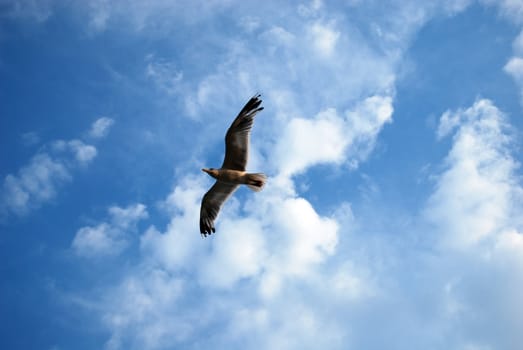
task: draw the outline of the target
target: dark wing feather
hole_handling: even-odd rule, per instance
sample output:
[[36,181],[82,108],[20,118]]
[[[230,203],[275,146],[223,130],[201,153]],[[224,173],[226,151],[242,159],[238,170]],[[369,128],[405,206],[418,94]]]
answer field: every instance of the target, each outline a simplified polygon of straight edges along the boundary
[[200,233],[205,236],[214,232],[215,232],[214,221],[216,218],[222,205],[227,199],[236,189],[239,185],[225,183],[223,182],[217,181],[204,196],[201,203],[200,220]]
[[249,100],[232,123],[227,132],[225,139],[226,148],[224,161],[221,168],[245,171],[249,150],[249,136],[253,123],[255,115],[264,108],[259,106],[262,102],[260,95],[256,95]]

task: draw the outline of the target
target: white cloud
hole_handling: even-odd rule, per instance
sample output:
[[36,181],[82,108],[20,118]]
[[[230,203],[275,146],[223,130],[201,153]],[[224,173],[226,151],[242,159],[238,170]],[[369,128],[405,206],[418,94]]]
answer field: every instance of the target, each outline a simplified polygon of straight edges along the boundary
[[72,154],[76,163],[83,166],[87,165],[95,158],[97,154],[97,150],[94,146],[86,144],[82,141],[77,139],[73,139],[68,141],[60,140],[55,141],[51,143],[51,151],[57,154],[57,157],[60,157],[63,163],[69,166],[73,165],[71,161],[68,156]]
[[294,118],[288,124],[275,153],[276,162],[280,171],[287,175],[301,172],[311,165],[330,162],[339,163],[343,161],[344,153],[346,147],[351,141],[344,135],[343,119],[339,117],[334,109],[330,109],[320,113],[313,119]]
[[513,76],[516,81],[520,83],[523,79],[523,59],[519,57],[514,57],[509,60],[509,61],[505,66],[504,68],[507,72]]
[[[110,297],[103,308],[105,322],[112,335],[106,347],[117,349],[125,347],[131,339],[132,347],[151,349],[171,347],[194,338],[202,328],[206,328],[222,317],[227,332],[208,340],[216,345],[231,337],[246,337],[253,328],[235,327],[241,317],[251,314],[251,309],[238,304],[239,298],[234,297],[235,291],[242,290],[244,285],[250,286],[247,291],[253,299],[279,302],[279,295],[297,280],[308,280],[318,266],[334,253],[338,237],[338,227],[334,219],[320,216],[308,201],[275,188],[250,198],[242,209],[234,198],[223,208],[219,218],[216,236],[203,240],[198,233],[199,201],[207,186],[189,174],[170,194],[166,205],[174,215],[164,233],[152,227],[141,237],[141,246],[144,262],[137,270],[138,277],[128,277],[108,293]],[[263,311],[253,311],[262,326],[259,340],[268,345],[285,345],[288,337],[299,332],[303,325],[311,328],[311,336],[318,335],[323,328],[312,310],[300,303],[291,303],[280,311],[270,308],[270,315],[265,324]],[[361,291],[350,298],[365,294],[364,283],[354,273],[351,282],[347,272],[344,277],[348,282],[338,287],[338,292],[351,290],[351,284]],[[277,329],[275,323],[289,321],[289,311],[294,308],[293,317],[298,323],[279,330],[276,335],[264,339],[266,333]],[[201,303],[190,311],[186,308],[191,298],[201,298]],[[176,296],[162,297],[175,284]],[[248,213],[242,219],[239,215],[240,209]],[[157,279],[144,276],[162,276]]]
[[222,238],[214,244],[212,250],[202,263],[200,274],[203,285],[225,288],[231,288],[238,280],[258,275],[262,269],[267,253],[265,249],[265,241],[262,228],[256,220],[248,219],[242,219],[238,220],[225,220],[220,227],[222,232]]
[[302,16],[307,17],[316,15],[323,6],[323,1],[321,0],[311,0],[309,5],[300,4],[298,7],[298,13]]
[[82,165],[86,165],[92,161],[97,155],[97,151],[95,147],[91,145],[88,145],[79,140],[72,140],[68,142],[68,146],[70,147],[73,152],[78,163]]
[[[171,207],[174,215],[165,233],[160,232],[154,228],[150,228],[142,237],[142,249],[145,254],[163,267],[173,271],[183,270],[192,261],[199,261],[194,268],[198,273],[201,283],[221,288],[230,287],[242,278],[257,276],[263,271],[268,279],[275,278],[279,281],[287,276],[305,276],[307,269],[322,262],[325,256],[332,254],[336,245],[338,228],[334,220],[319,216],[309,202],[302,198],[296,197],[292,191],[288,191],[288,182],[275,180],[267,185],[266,193],[252,198],[245,209],[250,214],[242,220],[237,213],[239,209],[234,198],[225,205],[217,222],[217,229],[222,237],[210,253],[206,252],[207,243],[203,244],[199,235],[197,226],[201,196],[206,190],[206,186],[188,176],[173,191],[167,200],[167,207]],[[265,243],[267,239],[277,239],[279,248],[272,247],[270,255]],[[264,286],[260,290],[268,288]]]
[[507,63],[504,67],[504,71],[510,75],[511,75],[520,89],[521,101],[523,104],[523,58],[521,57],[512,57]]
[[503,228],[510,212],[510,202],[514,184],[514,174],[517,164],[507,151],[511,141],[507,134],[505,116],[488,100],[479,100],[470,108],[453,112],[446,112],[441,119],[438,135],[443,136],[458,128],[454,138],[454,145],[446,160],[448,168],[440,177],[437,188],[430,201],[430,208],[427,214],[436,225],[443,225],[447,230],[445,240],[453,246],[460,247],[478,243]]
[[[520,91],[521,102],[523,105],[523,28],[513,42],[513,50],[514,54],[504,66],[503,70],[513,78]],[[523,3],[519,1],[505,0],[498,2],[497,4],[506,15],[514,19],[521,24],[523,24]],[[491,3],[491,0],[486,2]]]
[[266,220],[264,227],[268,227],[265,232],[270,232],[271,249],[272,253],[265,262],[264,274],[261,276],[259,293],[263,296],[269,298],[276,296],[284,286],[287,280],[300,279],[307,279],[314,274],[315,268],[323,263],[328,256],[334,254],[338,241],[339,226],[335,220],[328,217],[320,216],[308,201],[303,198],[296,197],[279,198],[275,197],[266,203],[259,203],[257,207],[266,207],[268,211],[264,213]]
[[113,206],[109,208],[109,215],[110,213],[112,223],[114,226],[124,230],[129,228],[135,225],[137,221],[147,218],[148,216],[146,208],[143,204],[137,204],[126,207],[128,208],[122,208],[117,206]]
[[261,37],[266,40],[275,42],[284,46],[291,47],[294,43],[296,39],[295,35],[291,33],[282,27],[278,26],[274,26],[261,34]]
[[514,41],[513,44],[513,48],[515,55],[519,56],[523,56],[523,30],[522,30]]
[[[523,104],[523,29],[516,38],[513,43],[513,47],[514,55],[508,61],[502,69],[513,78],[516,84],[520,90],[521,103]],[[523,22],[523,13],[522,15],[522,24]],[[522,12],[523,10],[523,4],[522,6]]]
[[141,248],[145,255],[166,268],[173,271],[182,269],[189,264],[190,259],[198,259],[203,249],[197,227],[200,207],[201,196],[206,190],[201,178],[193,179],[189,177],[180,181],[166,200],[166,206],[172,210],[172,218],[164,234],[154,227],[149,228],[145,234],[141,236]]
[[334,29],[333,29],[331,25],[324,25],[320,23],[315,23],[310,26],[309,30],[312,41],[315,48],[317,52],[320,56],[324,56],[329,57],[334,53],[336,46],[338,40],[340,36],[340,32]]
[[121,252],[126,246],[126,241],[120,237],[120,231],[116,230],[107,224],[103,223],[93,227],[89,226],[83,227],[78,230],[73,241],[72,246],[77,254],[81,256],[93,257],[94,256],[115,255]]
[[368,155],[373,149],[374,145],[379,133],[386,123],[392,122],[392,115],[393,111],[392,98],[388,96],[371,96],[360,103],[353,109],[346,111],[346,118],[347,124],[346,133],[353,139],[352,143],[353,147],[348,153],[358,161],[365,160]]
[[349,156],[352,163],[364,160],[373,147],[376,137],[385,123],[390,122],[393,110],[391,97],[374,96],[366,99],[345,113],[345,118],[340,117],[334,109],[329,109],[321,112],[312,119],[294,118],[290,120],[282,134],[274,152],[278,171],[287,176],[302,172],[307,168],[316,164],[329,163],[341,164]]
[[199,322],[195,319],[186,319],[176,311],[180,306],[180,299],[184,292],[184,283],[182,279],[174,278],[168,273],[159,269],[152,269],[145,273],[140,272],[125,279],[118,288],[110,292],[105,298],[108,307],[103,310],[103,323],[113,331],[110,338],[106,343],[106,349],[121,349],[129,343],[129,335],[132,339],[131,348],[152,349],[162,348],[164,344],[182,342],[190,332],[193,322]]
[[107,136],[110,130],[110,129],[114,123],[114,120],[110,118],[106,117],[102,117],[98,119],[93,123],[89,132],[89,135],[94,138],[102,138]]
[[523,3],[519,0],[481,0],[479,1],[485,4],[498,6],[502,14],[518,23],[523,23]]
[[452,147],[445,160],[445,170],[437,179],[435,191],[427,202],[424,215],[433,226],[433,240],[436,244],[437,262],[430,266],[433,275],[446,275],[445,296],[447,319],[451,327],[459,326],[462,337],[455,341],[464,348],[491,349],[499,348],[516,349],[522,346],[523,338],[517,330],[523,326],[523,319],[519,310],[519,296],[514,292],[523,286],[523,254],[521,222],[523,191],[517,171],[520,165],[514,156],[515,146],[515,136],[506,117],[490,100],[477,100],[470,108],[446,112],[440,121],[440,136],[453,135]]
[[5,176],[0,194],[0,216],[3,220],[11,214],[26,215],[31,211],[38,208],[43,204],[52,200],[56,197],[58,190],[66,183],[71,182],[73,170],[79,167],[86,167],[97,156],[97,149],[93,145],[85,144],[82,140],[75,139],[67,141],[59,140],[48,143],[31,158],[28,164],[21,167],[16,174],[9,174]]
[[8,174],[4,180],[0,207],[6,216],[10,212],[20,215],[26,214],[31,209],[39,207],[43,203],[50,200],[55,197],[57,189],[62,184],[71,180],[71,175],[66,165],[59,160],[54,159],[45,153],[39,153],[32,158],[28,164],[20,169],[17,175]]
[[115,206],[109,208],[110,218],[108,222],[103,222],[95,226],[86,226],[79,229],[76,234],[72,243],[72,247],[78,255],[86,257],[94,257],[116,255],[120,253],[127,247],[130,233],[135,231],[137,222],[148,217],[146,207],[142,204],[131,205],[126,208],[122,208]]
[[352,262],[348,261],[341,265],[337,271],[331,275],[329,280],[327,282],[331,289],[333,295],[341,300],[352,303],[371,298],[377,293],[373,285],[371,277],[368,276],[368,272],[363,270],[363,266],[355,266]]

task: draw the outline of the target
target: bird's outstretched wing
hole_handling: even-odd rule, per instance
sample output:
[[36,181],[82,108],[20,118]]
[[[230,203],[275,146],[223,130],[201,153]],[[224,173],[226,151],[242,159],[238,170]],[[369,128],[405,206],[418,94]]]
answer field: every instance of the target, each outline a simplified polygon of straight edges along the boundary
[[238,185],[217,181],[204,196],[202,200],[200,214],[200,231],[203,236],[215,232],[214,221],[216,218],[222,205],[233,192],[237,189]]
[[259,106],[262,102],[260,95],[256,95],[249,100],[232,123],[227,132],[225,139],[226,148],[224,161],[222,165],[222,168],[245,171],[248,158],[249,148],[249,137],[255,115],[264,108]]

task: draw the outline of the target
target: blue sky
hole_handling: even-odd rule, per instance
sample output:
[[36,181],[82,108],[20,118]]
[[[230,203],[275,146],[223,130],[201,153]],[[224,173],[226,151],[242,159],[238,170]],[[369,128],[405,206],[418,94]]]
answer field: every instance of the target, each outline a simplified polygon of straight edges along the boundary
[[[523,348],[523,312],[520,294],[523,286],[523,194],[520,153],[523,137],[523,4],[520,0],[359,1],[261,2],[207,1],[5,1],[0,3],[0,253],[2,258],[0,288],[0,345],[7,349],[393,349],[515,350]],[[249,170],[267,172],[270,181],[260,194],[242,188],[225,205],[217,221],[217,233],[203,240],[198,232],[199,201],[213,181],[199,169],[221,165],[224,133],[245,102],[259,91],[265,108],[257,117],[252,134]]]

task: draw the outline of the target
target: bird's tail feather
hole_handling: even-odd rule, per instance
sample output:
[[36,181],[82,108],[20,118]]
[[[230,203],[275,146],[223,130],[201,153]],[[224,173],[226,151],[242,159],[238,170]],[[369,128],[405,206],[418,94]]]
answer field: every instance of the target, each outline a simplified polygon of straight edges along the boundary
[[248,175],[247,173],[247,178],[246,185],[252,190],[256,192],[257,192],[261,191],[265,184],[267,180],[267,176],[265,174],[261,173],[249,173]]

